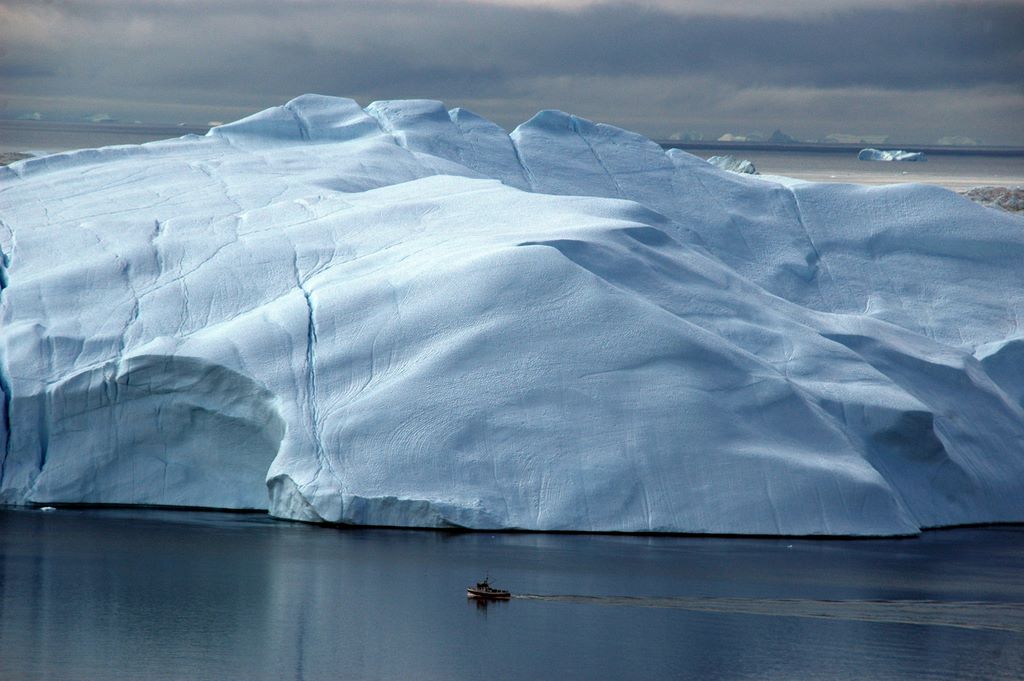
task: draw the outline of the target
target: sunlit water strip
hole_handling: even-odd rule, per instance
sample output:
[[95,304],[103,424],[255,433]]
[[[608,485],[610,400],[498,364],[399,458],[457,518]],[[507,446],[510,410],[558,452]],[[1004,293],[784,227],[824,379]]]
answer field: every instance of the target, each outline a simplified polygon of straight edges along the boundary
[[678,609],[692,611],[797,617],[887,623],[895,623],[1006,631],[1024,634],[1024,603],[1011,603],[971,601],[897,600],[833,600],[688,597],[653,597],[517,594],[512,598],[522,600],[598,605]]

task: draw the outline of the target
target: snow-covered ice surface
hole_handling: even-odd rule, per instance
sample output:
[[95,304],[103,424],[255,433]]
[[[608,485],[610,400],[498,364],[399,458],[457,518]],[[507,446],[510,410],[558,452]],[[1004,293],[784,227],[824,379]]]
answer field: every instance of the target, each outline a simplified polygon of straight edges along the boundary
[[947,190],[921,185],[862,187],[737,175],[628,131],[545,110],[508,135],[484,118],[430,101],[377,102],[363,109],[350,100],[307,95],[198,137],[32,158],[0,169],[0,248],[3,259],[0,311],[0,499],[7,503],[126,503],[268,509],[277,516],[314,521],[436,527],[787,534],[906,534],[932,525],[1024,520],[1024,234],[1018,218],[981,207]]
[[889,162],[894,161],[917,162],[922,162],[927,160],[927,156],[921,152],[915,152],[900,150],[880,150],[872,148],[867,148],[861,150],[858,154],[858,159],[864,161],[880,161]]

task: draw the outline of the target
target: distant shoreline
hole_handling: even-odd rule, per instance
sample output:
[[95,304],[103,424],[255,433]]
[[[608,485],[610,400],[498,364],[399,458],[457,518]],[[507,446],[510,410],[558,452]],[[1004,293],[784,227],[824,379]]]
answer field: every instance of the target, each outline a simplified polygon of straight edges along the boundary
[[189,134],[203,135],[209,130],[209,126],[162,124],[138,124],[127,122],[109,122],[99,123],[0,119],[0,153],[27,153],[31,155],[40,155],[80,149],[125,144],[136,144],[180,137]]
[[47,121],[8,119],[0,119],[0,129],[23,129],[44,132],[74,132],[108,134],[151,135],[163,135],[178,136],[186,134],[205,134],[211,126],[184,124],[156,124],[121,122],[103,122]]
[[855,153],[865,148],[896,149],[923,152],[930,155],[1011,157],[1024,157],[1024,147],[1000,146],[963,146],[923,145],[896,143],[888,143],[881,145],[837,143],[801,143],[781,144],[765,142],[739,142],[701,141],[685,142],[669,140],[654,140],[665,149],[680,149],[686,151],[757,151],[780,152],[840,153],[847,152]]

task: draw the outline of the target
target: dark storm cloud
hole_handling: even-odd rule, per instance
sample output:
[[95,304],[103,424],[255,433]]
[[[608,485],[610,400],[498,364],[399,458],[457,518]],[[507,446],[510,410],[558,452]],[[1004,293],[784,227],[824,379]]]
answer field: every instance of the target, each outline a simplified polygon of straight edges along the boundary
[[537,12],[519,18],[511,39],[481,21],[481,27],[501,45],[500,50],[507,60],[538,72],[597,75],[699,73],[728,82],[831,87],[866,85],[901,89],[976,85],[981,83],[1016,84],[1024,83],[1024,9],[1019,5],[956,5],[919,7],[899,10],[869,9],[801,19],[789,18],[690,16],[618,6],[598,7],[576,15],[546,15]]
[[[308,90],[363,98],[404,97],[487,100],[493,108],[538,101],[567,82],[586,83],[596,110],[627,82],[634,95],[654,100],[666,97],[666,87],[705,87],[721,94],[746,89],[793,88],[826,92],[863,88],[876,92],[955,92],[988,88],[1002,97],[1024,91],[1024,4],[1018,2],[910,3],[894,8],[845,2],[818,3],[819,11],[799,13],[720,14],[707,10],[683,12],[616,3],[562,9],[474,3],[275,1],[209,4],[187,0],[0,2],[0,41],[9,51],[0,57],[0,93],[6,96],[85,97],[195,104],[267,105]],[[647,91],[633,87],[630,81],[650,83]]]
[[[904,89],[1024,83],[1024,7],[1019,4],[958,4],[909,6],[899,9],[862,8],[801,18],[691,16],[628,5],[600,5],[572,11],[470,4],[258,2],[208,5],[188,2],[98,3],[83,1],[50,4],[55,33],[70,39],[35,48],[42,60],[52,59],[54,51],[79,58],[79,69],[88,70],[92,60],[133,80],[178,84],[186,80],[220,89],[243,85],[290,89],[298,85],[364,90],[375,85],[451,86],[453,80],[468,88],[525,75],[636,75],[700,73],[723,82],[830,87],[857,85]],[[124,42],[122,34],[134,25],[150,27],[146,40]],[[109,64],[111,53],[130,53],[120,69]],[[148,68],[143,72],[132,69],[133,51]]]

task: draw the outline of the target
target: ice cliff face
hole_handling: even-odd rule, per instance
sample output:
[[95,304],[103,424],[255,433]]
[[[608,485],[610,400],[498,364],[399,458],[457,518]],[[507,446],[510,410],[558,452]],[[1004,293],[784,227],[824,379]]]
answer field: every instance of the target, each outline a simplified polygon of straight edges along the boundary
[[939,188],[911,185],[876,188],[770,180],[730,173],[629,132],[547,110],[510,134],[476,115],[425,101],[377,102],[363,109],[350,100],[305,96],[198,137],[34,158],[0,169],[0,414],[0,499],[8,503],[93,502],[267,508],[277,516],[317,521],[437,527],[796,534],[897,534],[947,524],[1024,520],[1024,280],[1024,236],[1017,218],[984,208]]

